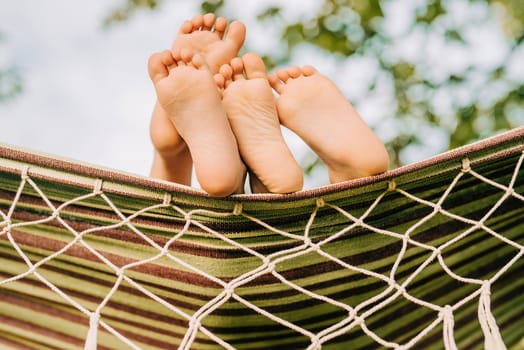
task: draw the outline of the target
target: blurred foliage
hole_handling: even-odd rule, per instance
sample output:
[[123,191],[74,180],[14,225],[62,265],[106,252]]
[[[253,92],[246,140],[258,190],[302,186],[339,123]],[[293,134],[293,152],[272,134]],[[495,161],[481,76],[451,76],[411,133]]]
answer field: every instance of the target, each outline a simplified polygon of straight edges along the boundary
[[7,69],[0,69],[0,103],[2,103],[12,99],[12,98],[21,93],[22,89],[21,77],[18,70],[12,67]]
[[[305,44],[312,45],[342,61],[353,56],[372,58],[378,63],[379,72],[369,73],[387,77],[392,87],[395,102],[390,114],[395,121],[391,124],[395,135],[386,141],[391,155],[393,168],[402,164],[401,155],[404,150],[414,145],[423,145],[427,136],[418,129],[422,125],[443,130],[449,137],[448,147],[453,148],[522,124],[524,112],[524,81],[516,81],[507,71],[507,62],[502,62],[499,66],[481,69],[472,65],[460,72],[449,73],[445,79],[436,79],[430,74],[432,70],[428,63],[404,58],[396,58],[387,54],[398,38],[393,36],[384,29],[385,7],[394,5],[394,0],[318,0],[323,2],[318,12],[291,21],[284,16],[281,7],[274,2],[261,10],[256,19],[262,24],[270,26],[277,25],[282,28],[280,39],[285,48],[279,52],[261,53],[269,69],[288,63],[296,49]],[[449,13],[453,0],[426,0],[414,13],[410,31],[421,29],[427,33],[441,33],[446,42],[466,46],[464,28],[455,24],[444,24],[443,20]],[[524,0],[466,0],[471,4],[484,5],[498,19],[509,46],[509,56],[524,45]],[[166,0],[125,0],[121,6],[114,9],[103,21],[107,25],[129,20],[137,10],[158,10]],[[473,90],[471,79],[480,75],[484,78],[482,87],[492,87],[486,99],[486,91],[471,91],[473,98],[452,100],[452,111],[446,114],[437,108],[436,96],[443,91],[453,95],[454,91]],[[15,69],[0,67],[0,103],[13,97],[22,90],[20,75]],[[212,12],[231,18],[225,11],[227,0],[199,0],[202,13]],[[312,160],[305,167],[307,171],[318,165],[318,160]],[[377,93],[377,85],[370,84],[369,94]]]
[[117,22],[122,22],[128,20],[136,10],[145,9],[152,10],[156,9],[160,0],[128,0],[124,4],[116,8],[105,18],[104,23],[107,26]]
[[[413,120],[431,127],[444,129],[449,137],[448,147],[453,148],[516,126],[523,119],[514,115],[524,112],[524,82],[515,82],[508,77],[506,62],[499,66],[481,72],[485,80],[485,86],[500,86],[499,92],[488,103],[480,97],[471,99],[466,102],[454,101],[452,115],[443,115],[436,110],[434,99],[437,93],[444,90],[452,91],[469,88],[470,77],[479,72],[478,68],[470,66],[462,72],[455,72],[444,79],[432,79],[430,74],[424,74],[432,68],[423,62],[392,58],[384,55],[394,42],[394,38],[381,27],[385,15],[383,9],[385,5],[394,6],[394,0],[324,0],[318,12],[291,22],[284,17],[281,8],[274,4],[261,10],[257,17],[258,21],[272,25],[276,22],[282,24],[281,40],[287,49],[277,53],[265,54],[264,59],[269,69],[288,62],[296,48],[306,43],[342,59],[355,55],[374,58],[378,61],[381,72],[390,79],[393,90],[396,110],[391,113],[395,120],[395,136],[386,142],[392,158],[392,167],[401,165],[401,152],[411,145],[424,144],[426,135],[411,127],[402,128]],[[524,40],[524,0],[468,0],[472,3],[482,4],[496,15],[507,38],[511,52],[519,48]],[[426,31],[440,29],[442,25],[441,19],[447,15],[453,0],[428,0],[415,10],[414,19],[411,29],[422,28]],[[128,0],[126,6],[112,14],[111,18],[117,20],[126,19],[132,11],[142,8],[155,8],[161,0]],[[212,12],[229,17],[225,10],[227,0],[209,0],[200,2],[202,13]],[[443,33],[445,41],[466,46],[461,27],[448,26]],[[311,171],[319,162],[314,160],[304,167]],[[371,84],[370,93],[376,88]]]
[[[22,81],[20,73],[16,67],[12,66],[0,66],[0,103],[2,103],[12,99],[17,95],[21,93],[22,89]],[[4,41],[6,41],[6,38],[4,34],[0,32],[0,44]]]

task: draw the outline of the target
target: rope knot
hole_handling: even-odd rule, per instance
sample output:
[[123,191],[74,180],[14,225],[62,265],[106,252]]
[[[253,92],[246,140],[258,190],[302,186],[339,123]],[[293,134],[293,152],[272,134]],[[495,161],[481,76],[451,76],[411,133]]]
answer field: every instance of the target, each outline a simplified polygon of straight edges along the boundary
[[491,285],[489,281],[487,280],[485,280],[482,285],[481,292],[481,296],[490,297],[491,295]]
[[21,179],[23,180],[27,180],[29,177],[28,173],[29,171],[29,167],[30,166],[26,165],[21,169]]
[[229,299],[234,293],[235,288],[231,285],[230,286],[229,284],[225,286],[224,289],[225,292]]
[[320,340],[317,335],[312,335],[310,339],[311,341],[311,347],[309,348],[316,349],[321,349],[322,347],[322,342],[321,344]]
[[363,324],[364,322],[364,318],[363,318],[359,316],[355,315],[355,318],[354,319],[356,324],[359,325]]
[[91,327],[95,327],[99,325],[98,324],[100,319],[100,314],[96,312],[95,312],[90,315],[90,325]]
[[163,201],[163,205],[167,206],[168,205],[171,203],[172,199],[172,197],[170,193],[166,192],[165,191]]
[[401,285],[396,284],[394,280],[393,279],[392,284],[390,281],[390,285],[395,286],[398,291],[403,295],[405,295],[407,292],[405,287]]
[[393,180],[392,180],[388,182],[388,186],[387,190],[389,191],[393,191],[396,190],[396,182]]
[[453,310],[451,306],[449,305],[445,305],[443,309],[441,310],[441,314],[444,319],[453,320]]
[[323,198],[317,198],[316,200],[316,204],[317,208],[321,208],[321,207],[325,206],[326,203],[325,202]]
[[463,159],[462,160],[462,167],[461,171],[465,173],[471,170],[470,163],[470,162],[469,158],[465,158]]
[[240,202],[236,202],[233,211],[234,216],[235,215],[241,215],[243,210],[243,204]]
[[103,181],[100,179],[96,179],[95,181],[93,190],[94,194],[101,194],[103,193],[102,189],[103,185]]
[[200,320],[192,318],[189,322],[189,328],[195,329],[199,329],[201,326]]

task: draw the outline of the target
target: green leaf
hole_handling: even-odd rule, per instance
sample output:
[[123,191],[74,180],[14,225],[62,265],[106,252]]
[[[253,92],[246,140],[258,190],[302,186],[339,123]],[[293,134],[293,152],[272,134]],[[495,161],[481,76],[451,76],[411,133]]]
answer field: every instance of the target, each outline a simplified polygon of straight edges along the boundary
[[222,8],[224,4],[224,0],[212,0],[208,1],[203,1],[201,5],[201,10],[203,14],[210,13],[219,13]]
[[446,11],[442,4],[442,0],[431,0],[427,2],[424,8],[422,8],[420,12],[416,18],[416,22],[419,23],[431,24],[434,20],[440,16],[445,15]]
[[270,7],[263,11],[264,12],[258,14],[257,16],[257,20],[262,21],[273,18],[281,15],[281,8],[277,7]]

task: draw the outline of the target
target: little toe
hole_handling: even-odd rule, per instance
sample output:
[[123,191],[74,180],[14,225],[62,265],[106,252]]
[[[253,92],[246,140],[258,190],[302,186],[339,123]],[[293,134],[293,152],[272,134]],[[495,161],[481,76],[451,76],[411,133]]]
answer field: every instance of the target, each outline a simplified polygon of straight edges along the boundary
[[265,65],[263,61],[260,56],[254,53],[246,53],[242,58],[242,60],[246,76],[249,79],[263,78],[264,80],[266,77],[266,70]]
[[233,80],[235,81],[237,80],[241,80],[245,79],[244,74],[244,65],[242,59],[238,57],[234,57],[231,61],[230,65],[232,69]]
[[203,24],[202,29],[205,30],[211,30],[214,24],[215,20],[215,15],[211,13],[208,13],[203,16]]
[[313,66],[307,65],[303,67],[302,68],[302,74],[305,76],[309,76],[313,75],[318,72],[317,71]]

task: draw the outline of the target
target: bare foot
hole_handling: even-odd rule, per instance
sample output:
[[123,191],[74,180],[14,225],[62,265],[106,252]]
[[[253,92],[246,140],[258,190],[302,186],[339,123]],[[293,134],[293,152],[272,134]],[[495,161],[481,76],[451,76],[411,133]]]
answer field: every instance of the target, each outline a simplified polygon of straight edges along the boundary
[[229,63],[232,58],[236,57],[244,42],[246,33],[245,25],[241,22],[235,21],[228,25],[227,20],[222,17],[215,18],[214,14],[209,13],[205,15],[197,15],[192,19],[184,22],[181,27],[177,36],[172,46],[172,50],[176,51],[183,48],[187,48],[202,55],[213,74],[217,73],[221,65]]
[[318,72],[312,66],[306,66],[302,68],[294,67],[280,70],[268,77],[270,83],[280,96],[277,100],[277,107],[281,123],[290,129],[303,139],[319,156],[326,165],[328,170],[330,181],[334,183],[381,173],[387,170],[389,165],[389,156],[383,144],[361,118],[357,112],[331,80]]
[[150,123],[150,137],[155,150],[154,157],[150,173],[152,177],[174,182],[189,186],[191,185],[192,171],[192,161],[190,153],[186,143],[179,134],[169,116],[159,103],[156,102]]
[[214,79],[202,56],[187,49],[182,50],[166,51],[151,56],[148,66],[151,79],[155,86],[159,103],[168,115],[182,139],[186,142],[193,160],[197,177],[202,188],[211,195],[223,196],[242,191],[245,172],[245,168],[240,158],[235,138],[228,121]]
[[291,193],[301,190],[303,183],[302,171],[288,148],[282,135],[275,104],[275,98],[267,79],[264,62],[257,54],[249,53],[240,58],[234,58],[229,65],[223,65],[220,69],[220,73],[214,76],[218,86],[223,92],[222,101],[232,128],[237,140],[241,156],[250,170],[255,176],[251,182],[253,192]]
[[[231,59],[237,55],[244,42],[246,30],[244,24],[240,22],[232,22],[229,26],[225,18],[221,17],[215,18],[214,14],[196,15],[193,19],[184,22],[180,28],[179,33],[172,46],[173,51],[179,51],[183,49],[189,49],[204,56],[207,63],[213,73],[217,73],[219,68],[222,64],[229,63]],[[151,117],[150,128],[150,135],[155,151],[150,176],[191,186],[192,160],[186,144],[174,126],[168,114],[157,101]]]

